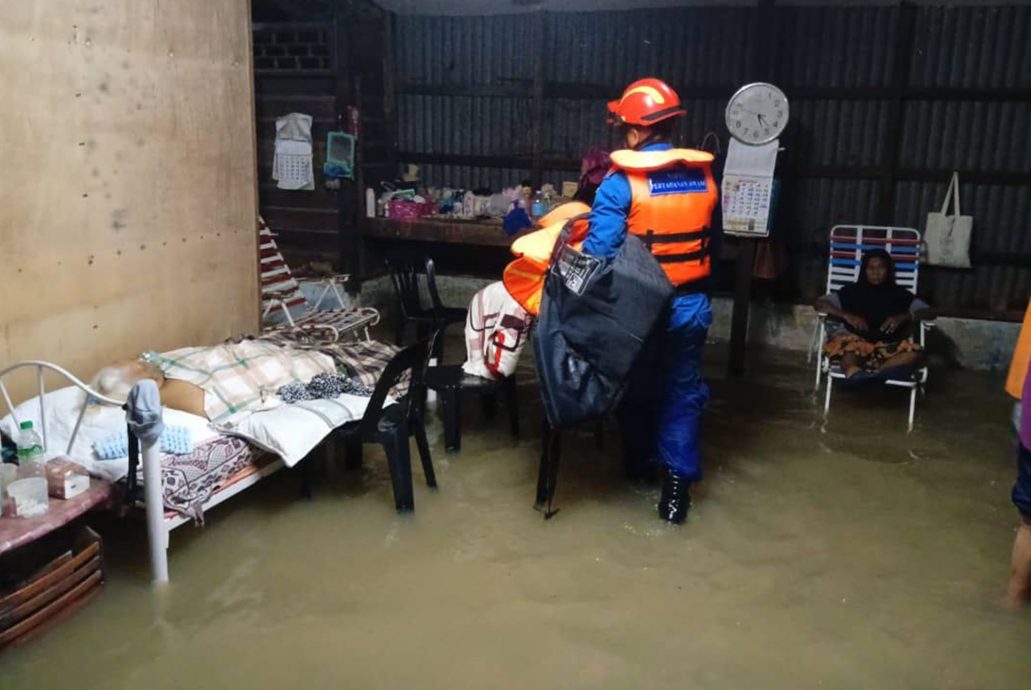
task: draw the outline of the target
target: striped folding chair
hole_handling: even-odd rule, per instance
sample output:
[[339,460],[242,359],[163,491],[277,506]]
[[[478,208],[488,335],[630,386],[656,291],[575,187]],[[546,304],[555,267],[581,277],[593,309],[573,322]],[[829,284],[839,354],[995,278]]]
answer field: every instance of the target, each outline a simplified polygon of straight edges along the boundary
[[[336,275],[315,281],[324,287],[314,305],[309,304],[278,248],[273,234],[263,220],[259,218],[260,269],[263,313],[262,320],[272,330],[289,328],[295,330],[328,332],[332,340],[339,340],[341,336],[351,333],[364,332],[365,340],[370,340],[368,328],[378,323],[380,318],[377,310],[366,307],[346,307],[340,288],[350,276]],[[334,309],[318,309],[324,299],[332,294],[339,306]],[[279,308],[285,318],[285,323],[269,324],[269,318]],[[294,309],[301,310],[300,316],[295,316]]]
[[[918,281],[921,235],[917,230],[910,228],[858,225],[835,225],[831,231],[826,295],[837,292],[842,286],[857,282],[864,251],[882,249],[888,252],[895,264],[897,284],[907,289],[915,295]],[[827,375],[824,414],[828,414],[834,380],[844,379],[846,375],[823,354],[827,314],[818,313],[818,321],[810,346],[809,359],[816,358],[815,386],[818,391],[822,376]],[[910,392],[908,430],[912,431],[915,413],[916,396],[918,391],[922,392],[928,377],[928,371],[926,365],[917,371],[910,380],[887,379],[885,385],[908,388]],[[925,343],[925,334],[934,324],[929,321],[921,321],[917,330],[918,342],[922,347]]]

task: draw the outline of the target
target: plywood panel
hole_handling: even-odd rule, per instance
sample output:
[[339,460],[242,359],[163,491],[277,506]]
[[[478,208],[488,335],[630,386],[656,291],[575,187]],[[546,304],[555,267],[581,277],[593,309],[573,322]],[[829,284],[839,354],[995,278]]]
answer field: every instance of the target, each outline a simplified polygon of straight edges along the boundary
[[[0,365],[31,357],[55,361],[86,377],[106,361],[146,351],[215,342],[258,326],[255,214],[256,206],[253,99],[250,60],[250,12],[248,0],[0,0],[0,69],[4,86],[0,106],[0,307]],[[16,386],[18,398],[28,392]]]

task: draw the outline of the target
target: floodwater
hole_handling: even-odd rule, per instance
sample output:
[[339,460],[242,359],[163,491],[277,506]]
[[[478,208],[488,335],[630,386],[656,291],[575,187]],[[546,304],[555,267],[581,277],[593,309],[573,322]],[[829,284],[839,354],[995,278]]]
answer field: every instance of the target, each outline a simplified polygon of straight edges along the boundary
[[0,656],[0,689],[441,688],[1027,688],[1031,682],[1031,611],[1012,613],[1001,605],[1017,516],[1008,498],[1014,470],[1008,406],[997,375],[935,371],[913,435],[905,435],[905,393],[838,394],[825,429],[798,354],[766,356],[743,382],[723,377],[722,351],[709,352],[713,399],[706,427],[706,480],[695,490],[695,505],[685,527],[664,526],[653,514],[658,490],[622,479],[613,429],[598,452],[589,433],[567,435],[557,497],[559,513],[547,522],[533,509],[540,409],[529,386],[524,387],[522,417],[526,437],[516,444],[507,436],[504,409],[490,422],[468,403],[462,454],[443,453],[439,421],[431,427],[440,490],[427,490],[416,468],[416,513],[395,515],[383,456],[369,447],[363,470],[327,472],[311,502],[298,499],[298,476],[283,472],[210,513],[206,528],[182,527],[171,535],[171,585],[157,592],[149,586],[143,522],[102,522],[109,576],[106,590],[95,602],[42,638]]

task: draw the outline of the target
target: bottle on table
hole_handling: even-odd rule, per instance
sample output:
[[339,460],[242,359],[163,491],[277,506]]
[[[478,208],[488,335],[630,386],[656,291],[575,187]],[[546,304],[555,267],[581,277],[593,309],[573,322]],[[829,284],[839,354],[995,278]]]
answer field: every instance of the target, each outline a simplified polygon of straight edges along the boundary
[[542,218],[547,212],[547,206],[545,196],[539,189],[535,194],[533,198],[531,214],[534,219]]
[[8,499],[12,504],[13,515],[17,517],[34,517],[47,513],[49,506],[49,500],[42,440],[35,431],[31,421],[25,421],[20,424],[19,432],[16,439],[18,466],[15,479],[7,487]]

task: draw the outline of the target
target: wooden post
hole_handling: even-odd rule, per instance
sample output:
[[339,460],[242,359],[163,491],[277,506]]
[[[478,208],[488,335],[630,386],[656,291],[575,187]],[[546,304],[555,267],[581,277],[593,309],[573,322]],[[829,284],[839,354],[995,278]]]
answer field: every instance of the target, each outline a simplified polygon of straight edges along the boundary
[[[358,102],[352,87],[350,49],[351,41],[348,40],[348,30],[352,22],[348,4],[336,8],[333,17],[334,45],[334,110],[338,122],[342,123],[347,114],[347,106]],[[343,180],[340,189],[337,193],[337,235],[338,260],[344,270],[353,276],[355,280],[359,279],[357,257],[356,203],[358,194],[364,195],[360,183],[360,172],[356,182]],[[356,166],[359,170],[361,142],[358,142],[355,154]],[[349,293],[355,291],[357,283],[349,282],[346,287]]]
[[880,164],[877,213],[878,222],[883,225],[892,225],[894,220],[895,200],[895,193],[901,149],[904,114],[912,57],[917,7],[911,3],[903,2],[899,4],[894,41],[894,55],[891,90],[892,95],[888,111],[882,150],[884,158]]
[[757,240],[743,237],[739,242],[739,247],[735,273],[735,281],[729,359],[729,372],[735,375],[743,375],[745,368],[747,333],[752,277]]
[[[758,240],[751,238],[741,238],[736,266],[735,283],[728,370],[732,375],[742,375],[745,370],[747,335],[754,260]],[[755,80],[768,80],[772,78],[772,63],[770,59],[771,45],[770,37],[774,23],[774,0],[759,0],[757,8],[757,25],[762,28],[757,32],[758,40],[753,44],[752,70]]]
[[535,15],[536,25],[536,36],[537,44],[534,51],[535,61],[535,68],[532,95],[532,155],[531,172],[532,186],[536,189],[540,188],[542,180],[543,142],[544,96],[546,60],[545,60],[547,20],[547,12],[542,9]]

